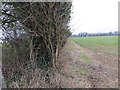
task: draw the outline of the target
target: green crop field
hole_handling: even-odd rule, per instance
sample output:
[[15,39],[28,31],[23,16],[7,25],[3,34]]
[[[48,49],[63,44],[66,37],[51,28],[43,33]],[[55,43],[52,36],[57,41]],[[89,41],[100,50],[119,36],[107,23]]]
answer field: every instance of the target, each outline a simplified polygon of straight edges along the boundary
[[98,36],[94,37],[74,37],[70,38],[70,39],[80,45],[84,46],[88,46],[89,44],[92,45],[100,45],[113,46],[117,46],[118,44],[118,36]]
[[0,46],[2,46],[2,43],[0,43]]
[[98,36],[94,37],[70,37],[69,39],[73,41],[82,47],[90,49],[99,51],[102,50],[102,51],[111,52],[111,51],[115,53],[113,54],[116,54],[118,49],[118,36]]

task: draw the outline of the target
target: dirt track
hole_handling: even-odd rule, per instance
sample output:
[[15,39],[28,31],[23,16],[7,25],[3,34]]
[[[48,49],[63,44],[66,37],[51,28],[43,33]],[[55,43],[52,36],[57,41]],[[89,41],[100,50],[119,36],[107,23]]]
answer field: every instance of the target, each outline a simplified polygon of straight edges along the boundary
[[[55,83],[52,83],[58,87],[67,88],[117,88],[118,86],[118,60],[117,56],[104,55],[106,54],[104,52],[100,52],[92,50],[85,48],[82,47],[71,41],[68,41],[65,46],[61,51],[58,61],[59,61],[58,63],[61,68],[61,69],[56,72],[55,75],[54,80],[55,78]],[[39,88],[41,84],[36,83],[35,82],[33,86],[37,88],[38,86]],[[2,72],[0,75],[0,80],[2,80]],[[38,78],[39,72],[38,75],[36,74]],[[2,87],[2,84],[1,85]],[[39,85],[36,85],[37,84]]]
[[71,88],[117,88],[118,86],[118,60],[117,56],[108,56],[101,52],[95,52],[92,50],[84,48],[71,41],[68,41],[68,42],[64,48],[61,54],[60,55],[61,58],[59,59],[62,67],[60,72],[58,73],[60,74],[61,86]]

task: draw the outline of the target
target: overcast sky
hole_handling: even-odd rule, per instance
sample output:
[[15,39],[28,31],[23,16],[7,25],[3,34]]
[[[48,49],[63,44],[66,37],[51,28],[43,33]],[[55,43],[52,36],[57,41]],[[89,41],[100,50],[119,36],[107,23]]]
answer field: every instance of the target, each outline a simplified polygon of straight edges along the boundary
[[93,33],[100,32],[104,32],[117,31],[118,29],[118,3],[120,0],[73,0],[73,12],[71,21],[70,25],[72,26],[71,28],[71,32],[72,30],[73,34],[77,34],[81,32],[86,32]]
[[[93,33],[100,32],[104,32],[117,31],[118,29],[118,3],[120,0],[73,0],[73,10],[70,26],[71,24],[71,32],[72,30],[73,34],[77,34],[81,32],[86,32]],[[0,30],[0,37],[2,33]]]

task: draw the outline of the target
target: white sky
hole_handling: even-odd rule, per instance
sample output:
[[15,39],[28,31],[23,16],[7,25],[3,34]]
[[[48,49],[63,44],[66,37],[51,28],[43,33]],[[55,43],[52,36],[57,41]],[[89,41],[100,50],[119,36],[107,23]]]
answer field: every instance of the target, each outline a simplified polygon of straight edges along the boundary
[[[120,0],[73,0],[73,12],[71,21],[70,26],[71,24],[71,32],[72,30],[73,34],[77,34],[81,32],[95,33],[98,32],[104,32],[117,31],[118,29],[118,1],[120,1]],[[0,37],[2,33],[3,32],[0,32]]]
[[71,24],[71,32],[72,30],[73,34],[77,34],[81,32],[87,32],[91,33],[104,32],[117,31],[118,29],[118,1],[120,1],[120,0],[73,0],[73,12],[71,21],[70,26]]

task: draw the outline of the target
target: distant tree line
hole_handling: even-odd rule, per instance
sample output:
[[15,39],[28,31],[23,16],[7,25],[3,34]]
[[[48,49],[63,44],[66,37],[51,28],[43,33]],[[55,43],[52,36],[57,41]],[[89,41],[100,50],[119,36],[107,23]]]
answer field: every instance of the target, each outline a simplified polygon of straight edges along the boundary
[[114,31],[116,32],[112,32],[100,33],[92,33],[82,32],[77,35],[78,34],[72,34],[71,37],[86,37],[99,36],[109,36],[120,35],[120,32],[118,31]]

